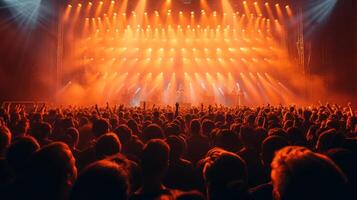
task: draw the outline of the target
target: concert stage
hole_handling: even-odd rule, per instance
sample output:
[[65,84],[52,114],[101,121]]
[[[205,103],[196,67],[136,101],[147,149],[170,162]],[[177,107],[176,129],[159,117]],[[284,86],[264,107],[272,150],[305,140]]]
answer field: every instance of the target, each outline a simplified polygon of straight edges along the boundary
[[[138,106],[142,101],[155,102],[159,104],[173,104],[177,102],[188,102],[194,105],[201,104],[216,104],[231,105],[244,104],[248,105],[266,103],[273,104],[299,102],[303,96],[305,78],[301,65],[301,49],[295,47],[299,42],[299,12],[290,5],[275,1],[264,2],[244,1],[203,1],[192,3],[188,1],[155,1],[149,0],[125,1],[77,1],[73,0],[62,6],[59,24],[59,54],[60,58],[59,69],[61,80],[59,84],[58,101],[82,104],[112,102]],[[74,98],[68,99],[69,94]]]

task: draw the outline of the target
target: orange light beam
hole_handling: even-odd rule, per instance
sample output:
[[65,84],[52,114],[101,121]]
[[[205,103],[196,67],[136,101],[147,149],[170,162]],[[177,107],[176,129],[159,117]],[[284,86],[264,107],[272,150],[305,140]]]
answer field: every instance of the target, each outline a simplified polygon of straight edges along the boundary
[[268,13],[269,19],[273,20],[275,18],[273,14],[272,10],[269,3],[267,1],[265,4],[265,7]]
[[136,22],[139,24],[141,24],[144,18],[145,9],[146,9],[147,0],[139,0],[139,1],[136,6],[135,8],[136,18]]
[[230,2],[228,1],[230,0],[222,0],[222,4],[223,12],[228,14],[229,15],[233,15],[234,11]]
[[121,4],[120,2],[120,7],[118,12],[121,16],[123,14],[121,13],[126,13],[127,11],[128,0],[122,0]]
[[207,2],[207,0],[200,0],[200,5],[202,9],[206,11],[210,11],[211,10]]
[[86,12],[85,10],[87,16],[90,12],[93,4],[92,2],[88,2],[87,6],[86,7]]
[[258,16],[261,16],[262,14],[262,12],[257,2],[254,2],[254,7],[256,12]]
[[251,14],[247,1],[243,1],[243,5],[244,9],[246,15],[250,15]]
[[294,15],[293,14],[292,10],[289,5],[286,5],[285,8],[287,13],[290,18]]
[[116,1],[112,0],[109,7],[108,12],[107,11],[108,16],[112,16],[113,12],[114,12],[115,2]]
[[67,21],[70,15],[72,9],[72,5],[70,4],[68,4],[66,8],[63,16],[63,20],[66,21]]
[[280,4],[275,4],[276,13],[277,13],[278,18],[282,23],[284,20],[284,18],[281,7],[280,8]]
[[96,7],[95,17],[97,17],[101,14],[104,2],[103,4],[103,1],[100,1],[98,4],[97,9]]
[[165,0],[165,2],[163,4],[162,9],[162,13],[165,13],[172,8],[171,7],[172,0]]

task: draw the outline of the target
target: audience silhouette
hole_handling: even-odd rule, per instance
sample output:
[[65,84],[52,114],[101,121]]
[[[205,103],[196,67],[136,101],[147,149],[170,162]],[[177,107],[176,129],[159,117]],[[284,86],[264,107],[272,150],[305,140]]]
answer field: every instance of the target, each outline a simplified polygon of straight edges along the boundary
[[314,105],[306,107],[265,105],[252,107],[244,107],[205,106],[186,108],[181,108],[179,104],[172,106],[146,108],[117,105],[112,107],[108,104],[104,107],[94,106],[80,107],[76,106],[56,107],[34,105],[34,107],[19,105],[5,104],[0,110],[0,199],[79,200],[97,200],[102,199],[141,200],[167,199],[178,200],[194,199],[221,200],[311,200],[322,199],[326,200],[357,199],[357,116],[350,103],[347,107],[336,105]]

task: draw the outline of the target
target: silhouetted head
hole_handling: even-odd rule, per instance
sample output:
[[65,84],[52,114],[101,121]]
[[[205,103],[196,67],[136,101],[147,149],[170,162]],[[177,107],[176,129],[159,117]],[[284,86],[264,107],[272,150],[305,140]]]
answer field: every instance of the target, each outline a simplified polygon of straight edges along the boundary
[[116,134],[112,133],[108,133],[99,137],[95,145],[95,149],[97,158],[100,159],[117,154],[121,152],[121,143]]
[[222,199],[244,199],[246,192],[247,171],[245,161],[237,155],[233,153],[225,151],[217,148],[210,150],[207,154],[207,156],[204,160],[203,174],[207,190],[207,194],[209,200]]
[[42,122],[36,125],[34,131],[33,129],[33,133],[32,133],[35,138],[39,141],[46,139],[51,136],[52,131],[52,127],[49,123],[45,122]]
[[156,124],[151,124],[144,128],[142,135],[143,139],[144,142],[148,141],[152,139],[163,139],[164,137],[163,131],[161,127]]
[[76,128],[72,127],[70,128],[68,128],[65,133],[65,141],[69,146],[71,149],[75,149],[77,147],[79,140],[79,132]]
[[62,199],[67,196],[69,188],[71,187],[77,175],[77,170],[75,164],[75,160],[73,156],[69,147],[65,143],[59,142],[55,142],[48,145],[43,146],[40,150],[35,153],[30,161],[30,165],[26,180],[27,181],[26,188],[27,194],[27,198],[32,199]]
[[214,122],[208,119],[204,119],[206,120],[203,120],[202,125],[202,131],[204,135],[209,136],[211,132],[215,127],[215,126]]
[[226,151],[235,152],[238,150],[239,140],[238,136],[232,131],[231,131],[228,129],[222,129],[218,131],[216,138],[217,142],[217,146],[220,147]]
[[10,136],[12,136],[10,130],[5,126],[1,126],[0,124],[0,156],[4,154],[6,150],[6,148],[10,145],[12,137]]
[[288,142],[286,138],[278,136],[268,136],[262,143],[262,159],[264,164],[270,166],[271,162],[272,161],[274,157],[276,152],[282,148],[286,146],[288,146]]
[[182,156],[186,149],[187,145],[184,139],[179,136],[170,136],[165,140],[170,147],[170,160],[176,160],[180,158]]
[[255,120],[256,116],[252,114],[248,115],[245,119],[245,124],[249,126],[253,127],[255,123]]
[[129,191],[129,180],[128,176],[127,171],[117,164],[113,162],[107,160],[103,160],[91,164],[85,168],[82,172],[78,177],[71,192],[70,199],[73,200],[99,200],[103,199],[110,200],[115,200],[119,199],[124,200],[128,199]]
[[101,135],[105,135],[104,134],[109,132],[110,126],[108,121],[104,119],[97,119],[95,120],[94,120],[93,124],[92,131],[96,138],[100,137]]
[[133,119],[129,119],[131,120],[128,120],[126,124],[127,124],[127,125],[133,132],[137,134],[139,129],[138,127],[138,123]]
[[131,139],[132,137],[132,130],[126,125],[121,125],[117,127],[114,131],[115,135],[116,134],[123,145],[127,144]]
[[28,163],[31,156],[39,149],[40,149],[40,146],[34,137],[28,136],[17,137],[16,139],[8,148],[6,155],[6,159],[9,164],[17,173],[21,172],[28,167]]
[[316,148],[319,152],[324,152],[328,150],[333,148],[337,148],[341,147],[344,141],[344,136],[340,133],[335,130],[335,129],[332,129],[325,131],[320,134],[317,141]]
[[190,126],[190,131],[192,135],[197,135],[201,133],[201,124],[199,120],[197,119],[195,119],[191,121]]
[[314,200],[318,199],[331,200],[345,199],[343,190],[346,186],[347,180],[345,176],[335,163],[327,157],[313,152],[306,148],[294,146],[289,146],[280,150],[274,158],[272,164],[272,171],[271,176],[273,183],[274,196],[276,200]]
[[175,123],[171,123],[169,124],[168,124],[166,129],[165,130],[165,135],[168,136],[173,135],[177,136],[180,135],[181,131],[179,125],[178,125]]
[[302,129],[300,129],[296,127],[291,127],[289,128],[288,128],[286,132],[287,134],[288,139],[291,145],[301,145],[305,143],[305,138],[301,130]]
[[261,136],[257,134],[253,128],[245,125],[240,127],[239,137],[242,142],[244,146],[245,147],[251,149],[258,149],[259,143],[261,140]]
[[270,129],[268,132],[268,136],[272,136],[274,135],[283,137],[287,138],[288,137],[286,131],[281,128],[272,128],[274,129]]
[[153,139],[149,141],[148,141],[146,145],[144,147],[142,154],[141,165],[144,178],[151,179],[161,180],[163,177],[168,167],[169,161],[169,156],[170,148],[168,144],[164,141],[160,139]]

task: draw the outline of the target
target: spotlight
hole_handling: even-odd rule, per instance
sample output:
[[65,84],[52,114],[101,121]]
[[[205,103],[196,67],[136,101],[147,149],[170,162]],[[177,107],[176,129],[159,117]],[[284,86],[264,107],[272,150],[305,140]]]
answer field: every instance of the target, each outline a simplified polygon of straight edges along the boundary
[[[21,29],[32,28],[32,26],[36,24],[39,21],[43,20],[47,20],[46,18],[49,13],[51,13],[51,8],[45,6],[41,0],[3,0],[0,4],[1,4],[0,9],[4,8],[8,8],[12,15],[14,20],[21,24]],[[68,8],[70,8],[73,6],[69,3]],[[1,5],[4,4],[6,5]]]

